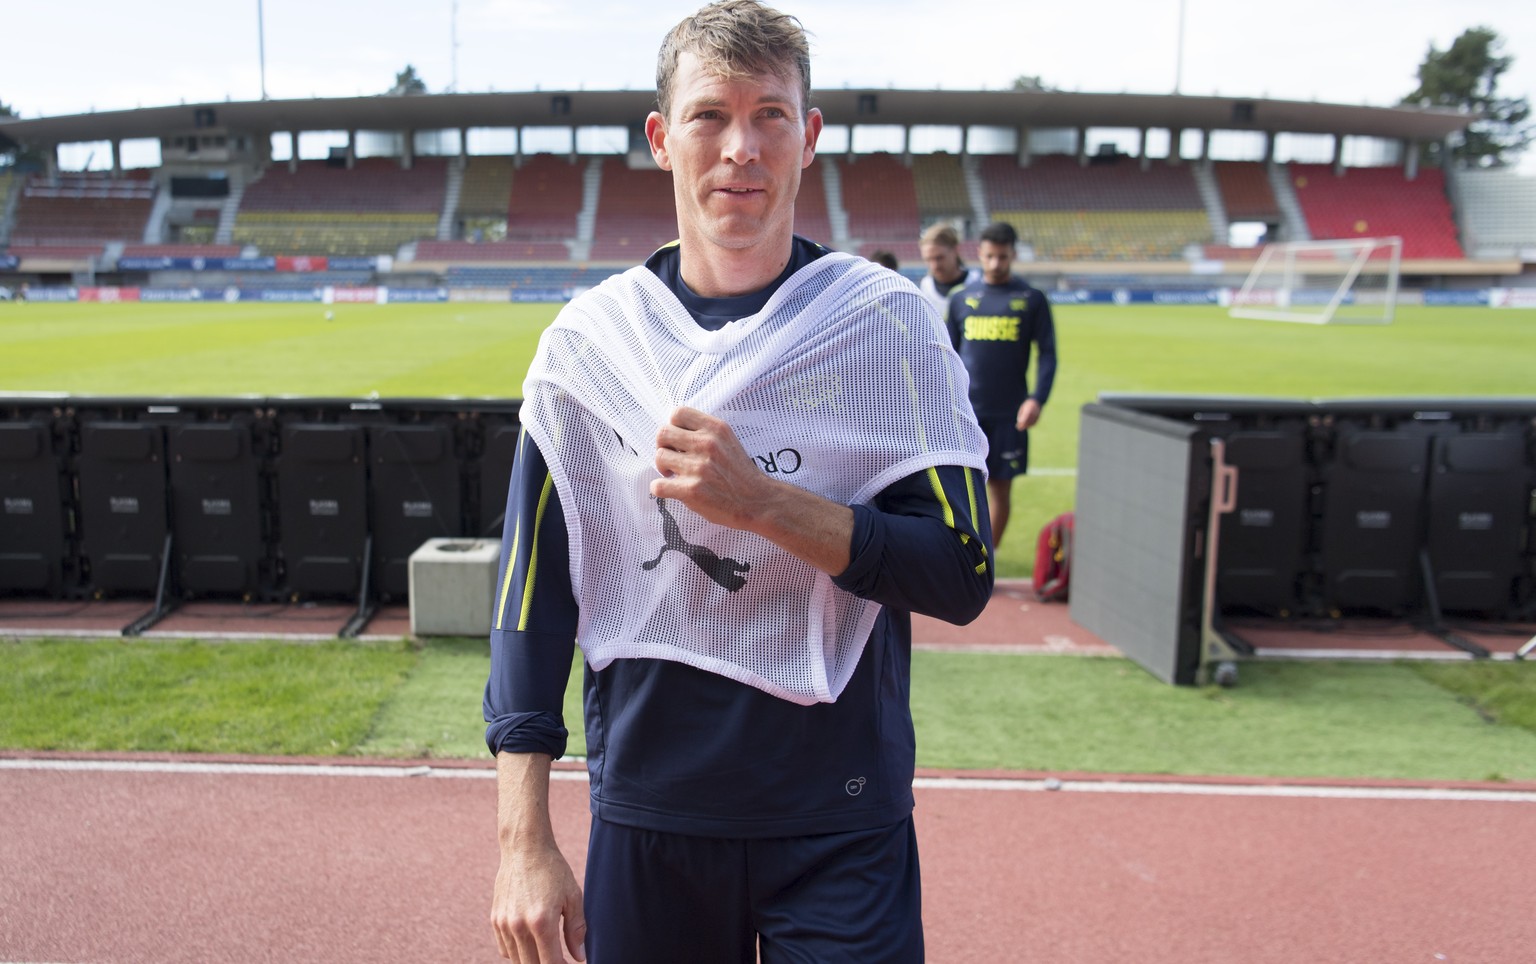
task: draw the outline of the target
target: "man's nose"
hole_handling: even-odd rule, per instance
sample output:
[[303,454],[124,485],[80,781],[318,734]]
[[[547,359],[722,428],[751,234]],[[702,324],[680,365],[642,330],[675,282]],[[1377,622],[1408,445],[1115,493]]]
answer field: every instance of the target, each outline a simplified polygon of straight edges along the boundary
[[745,165],[756,162],[759,158],[760,148],[760,138],[758,133],[749,121],[739,120],[731,123],[725,133],[725,141],[723,147],[724,158],[738,165]]

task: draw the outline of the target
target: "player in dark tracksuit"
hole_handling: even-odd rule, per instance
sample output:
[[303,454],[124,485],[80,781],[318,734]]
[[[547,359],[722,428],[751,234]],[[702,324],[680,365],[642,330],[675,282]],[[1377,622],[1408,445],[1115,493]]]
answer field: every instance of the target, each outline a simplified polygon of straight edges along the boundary
[[[1052,390],[1057,364],[1054,324],[1047,296],[1011,272],[1017,236],[1011,224],[995,223],[982,232],[978,253],[984,277],[951,294],[946,319],[952,342],[970,375],[970,399],[982,430],[988,438],[988,499],[994,547],[1000,544],[1010,515],[1012,479],[1028,470],[1028,430],[1037,422]],[[1027,375],[1033,346],[1038,346],[1037,383],[1031,392]]]
[[[718,964],[815,960],[914,962],[923,960],[919,876],[912,818],[915,742],[909,703],[912,611],[967,623],[985,606],[994,578],[983,534],[989,525],[976,469],[943,466],[896,481],[855,512],[850,567],[833,580],[839,588],[884,604],[852,679],[835,702],[801,706],[683,663],[654,659],[618,659],[601,671],[584,670],[585,718],[593,820],[585,892],[589,961]],[[561,705],[572,663],[579,614],[573,595],[564,515],[543,455],[526,433],[520,439],[508,500],[499,586],[513,587],[499,602],[491,636],[491,668],[483,702],[490,752],[564,755],[567,737]],[[753,295],[701,298],[682,283],[675,243],[646,262],[706,330],[758,312],[783,282],[827,250],[798,236],[779,280]]]

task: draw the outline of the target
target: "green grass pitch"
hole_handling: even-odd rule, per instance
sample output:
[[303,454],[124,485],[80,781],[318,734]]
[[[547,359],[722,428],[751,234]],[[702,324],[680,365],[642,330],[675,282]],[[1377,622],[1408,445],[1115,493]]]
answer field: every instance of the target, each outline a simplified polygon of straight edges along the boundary
[[[29,392],[145,396],[281,395],[418,397],[477,396],[516,398],[539,334],[560,306],[465,303],[424,305],[92,304],[0,303],[0,395]],[[1221,308],[1170,306],[1058,306],[1056,314],[1061,365],[1052,399],[1031,438],[1032,475],[1016,482],[1014,518],[997,558],[1000,576],[1024,576],[1032,564],[1034,534],[1045,520],[1073,505],[1079,407],[1105,391],[1315,398],[1376,396],[1508,396],[1536,394],[1536,310],[1403,307],[1391,326],[1317,326],[1229,319]]]

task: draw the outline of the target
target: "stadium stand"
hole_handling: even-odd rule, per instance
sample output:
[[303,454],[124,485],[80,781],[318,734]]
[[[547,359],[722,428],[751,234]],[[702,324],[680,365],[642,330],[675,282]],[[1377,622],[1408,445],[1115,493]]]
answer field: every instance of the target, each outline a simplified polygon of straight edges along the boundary
[[1214,163],[1214,172],[1229,221],[1259,221],[1276,224],[1282,216],[1262,162],[1219,161]]
[[615,268],[583,265],[510,267],[451,266],[446,271],[447,285],[451,288],[493,288],[532,289],[541,291],[591,287],[615,273]]
[[1509,170],[1457,171],[1452,179],[1462,226],[1464,246],[1468,253],[1478,257],[1505,257],[1524,250],[1536,249],[1536,178]]
[[414,260],[418,262],[432,262],[454,264],[489,262],[544,262],[569,260],[569,252],[565,243],[558,241],[530,241],[514,240],[477,242],[465,241],[434,241],[418,241]]
[[6,216],[10,209],[11,196],[13,192],[20,184],[23,179],[7,167],[0,170],[0,245],[4,244],[9,239],[11,224],[11,219]]
[[597,211],[590,257],[591,261],[618,261],[633,264],[641,262],[655,249],[677,238],[677,227],[671,174],[657,169],[630,169],[625,156],[604,158],[602,169],[602,187]]
[[301,161],[291,173],[286,167],[274,166],[246,187],[232,238],[236,244],[253,244],[268,254],[362,255],[392,253],[403,243],[435,237],[446,194],[447,162],[441,158],[418,158],[411,169],[404,169],[394,158],[361,158],[351,170],[322,161]]
[[220,257],[225,258],[233,258],[242,256],[243,249],[238,245],[170,243],[168,244],[128,244],[123,247],[120,257],[153,258],[157,257],[172,258]]
[[1180,258],[1188,246],[1211,241],[1210,221],[1188,166],[1153,164],[1143,171],[1136,160],[1122,157],[1083,165],[1071,156],[1051,155],[1038,157],[1025,169],[1009,156],[984,156],[980,168],[992,218],[1012,223],[1039,260],[1135,260]]
[[898,157],[887,153],[857,155],[856,160],[845,156],[837,159],[842,189],[843,206],[848,214],[848,236],[865,241],[907,241],[917,236],[920,229],[919,209],[913,173]]
[[1403,259],[1462,259],[1464,255],[1445,189],[1444,171],[1434,168],[1421,168],[1416,178],[1409,181],[1402,167],[1347,168],[1339,175],[1327,164],[1291,164],[1287,169],[1312,236],[1317,239],[1400,236],[1403,240]]
[[974,216],[960,160],[957,156],[945,153],[914,156],[912,170],[919,216],[923,225],[939,220],[972,220]]
[[582,207],[583,191],[582,180],[585,163],[574,163],[567,158],[546,154],[538,154],[526,158],[512,175],[508,205],[502,207],[507,223],[506,237],[510,240],[533,241],[556,241],[574,238],[577,233],[577,217]]
[[104,244],[25,244],[21,245],[11,244],[7,253],[21,258],[21,270],[54,270],[38,266],[46,263],[83,263],[100,257],[104,251]]
[[458,235],[468,240],[498,240],[505,236],[515,164],[514,158],[503,156],[482,156],[470,158],[464,170],[456,216]]
[[77,245],[84,242],[141,241],[153,204],[157,188],[146,170],[125,172],[120,176],[89,172],[61,174],[52,182],[37,176],[30,177],[22,184],[10,237],[11,245]]
[[795,217],[795,230],[797,234],[830,246],[834,240],[823,173],[825,161],[818,157],[810,166],[802,171],[800,190],[796,200]]

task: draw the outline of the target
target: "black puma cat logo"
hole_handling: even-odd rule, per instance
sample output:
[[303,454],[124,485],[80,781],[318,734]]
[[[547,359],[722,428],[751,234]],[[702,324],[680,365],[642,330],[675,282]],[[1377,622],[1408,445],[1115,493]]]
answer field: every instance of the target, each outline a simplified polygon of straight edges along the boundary
[[746,579],[740,574],[750,570],[750,564],[727,558],[723,559],[706,547],[692,544],[685,539],[678,524],[666,506],[666,499],[657,499],[656,503],[663,520],[665,544],[656,558],[642,564],[642,569],[649,571],[655,568],[668,550],[675,550],[691,559],[709,578],[730,592],[735,592],[744,586]]

